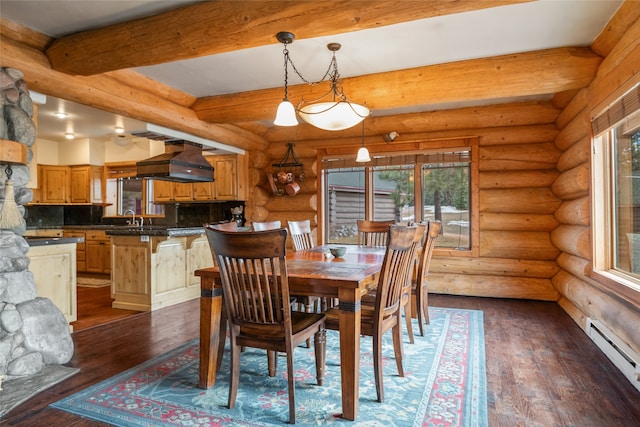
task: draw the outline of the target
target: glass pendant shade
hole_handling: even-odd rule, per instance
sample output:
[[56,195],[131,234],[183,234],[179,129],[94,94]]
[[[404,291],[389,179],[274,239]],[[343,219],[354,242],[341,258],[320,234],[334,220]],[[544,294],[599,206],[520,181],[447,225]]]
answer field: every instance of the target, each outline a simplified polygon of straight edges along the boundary
[[296,116],[295,109],[292,103],[285,98],[279,105],[277,111],[276,117],[273,124],[280,126],[296,126],[298,123]]
[[369,152],[367,148],[363,146],[358,151],[357,155],[356,162],[370,162],[371,160]]
[[345,101],[338,101],[336,102],[325,102],[309,104],[299,108],[298,113],[301,118],[306,122],[320,129],[331,131],[337,131],[350,128],[358,124],[371,113],[367,107]]

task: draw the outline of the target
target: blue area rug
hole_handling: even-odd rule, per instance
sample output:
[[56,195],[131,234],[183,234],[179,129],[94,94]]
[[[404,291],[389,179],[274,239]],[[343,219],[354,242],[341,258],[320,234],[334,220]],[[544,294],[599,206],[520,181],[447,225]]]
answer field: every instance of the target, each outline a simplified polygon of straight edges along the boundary
[[[429,308],[431,322],[424,337],[417,334],[413,345],[404,334],[405,378],[399,377],[396,370],[391,335],[387,334],[384,346],[384,403],[377,403],[373,374],[372,343],[369,337],[361,337],[361,357],[359,413],[355,422],[340,419],[341,399],[338,332],[327,331],[327,360],[324,386],[316,386],[313,349],[297,348],[294,360],[296,384],[296,426],[487,426],[487,410],[485,358],[482,311],[439,308]],[[285,357],[279,358],[278,375],[272,378],[267,375],[267,360],[265,351],[248,348],[241,356],[241,375],[236,404],[233,410],[227,410],[229,353],[227,348],[215,386],[206,391],[198,388],[198,341],[196,340],[50,405],[56,408],[118,426],[281,426],[288,422],[288,402]],[[417,322],[414,318],[413,329],[418,332]]]

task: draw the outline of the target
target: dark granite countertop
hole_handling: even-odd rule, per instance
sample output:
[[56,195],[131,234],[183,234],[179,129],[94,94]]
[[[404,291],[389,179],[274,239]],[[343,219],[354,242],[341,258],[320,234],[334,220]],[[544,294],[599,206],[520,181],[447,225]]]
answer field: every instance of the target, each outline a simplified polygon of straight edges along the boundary
[[138,236],[142,235],[155,236],[159,236],[178,237],[204,234],[204,227],[178,227],[156,226],[130,227],[132,226],[118,226],[106,230],[106,235],[119,236]]
[[23,236],[27,242],[31,247],[36,246],[53,245],[75,243],[80,243],[84,241],[84,238],[72,237],[57,237],[35,236]]

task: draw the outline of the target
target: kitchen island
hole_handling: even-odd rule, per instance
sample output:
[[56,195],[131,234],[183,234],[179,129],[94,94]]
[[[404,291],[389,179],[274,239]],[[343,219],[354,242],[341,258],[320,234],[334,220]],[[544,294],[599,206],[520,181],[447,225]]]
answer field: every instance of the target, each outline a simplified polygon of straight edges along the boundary
[[25,239],[29,245],[28,257],[30,261],[29,270],[34,274],[34,281],[38,296],[50,299],[61,311],[69,323],[77,321],[76,262],[76,245],[83,240],[79,238],[66,238],[54,236],[39,236],[35,237],[25,236]]
[[150,311],[200,297],[200,280],[193,274],[197,270],[213,266],[213,260],[203,227],[183,227],[169,228],[165,226],[146,226],[142,227],[115,227],[106,231],[111,241],[112,290],[113,308],[143,311]]

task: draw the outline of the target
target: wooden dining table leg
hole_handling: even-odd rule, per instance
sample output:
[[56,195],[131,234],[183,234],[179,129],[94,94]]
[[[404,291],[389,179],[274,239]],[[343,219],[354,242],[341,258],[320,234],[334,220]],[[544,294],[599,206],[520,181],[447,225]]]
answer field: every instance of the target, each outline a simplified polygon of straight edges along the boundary
[[218,349],[220,337],[220,327],[222,303],[222,289],[218,288],[214,288],[214,282],[212,277],[208,276],[201,276],[201,283],[200,312],[200,354],[199,377],[199,387],[205,389],[212,387],[215,383],[216,370],[218,362]]
[[360,290],[356,289],[339,289],[339,321],[340,343],[341,376],[342,384],[342,418],[349,420],[355,420],[358,414],[360,357],[360,341],[361,323]]

